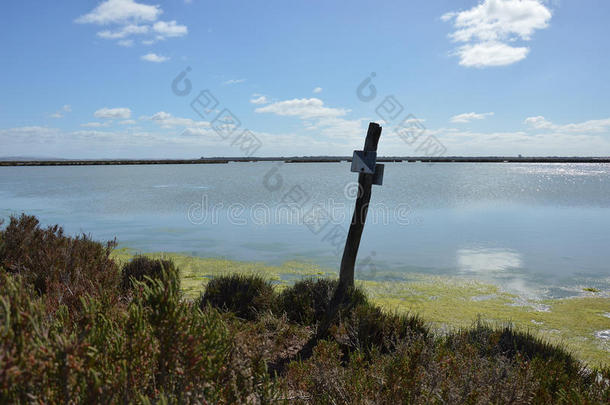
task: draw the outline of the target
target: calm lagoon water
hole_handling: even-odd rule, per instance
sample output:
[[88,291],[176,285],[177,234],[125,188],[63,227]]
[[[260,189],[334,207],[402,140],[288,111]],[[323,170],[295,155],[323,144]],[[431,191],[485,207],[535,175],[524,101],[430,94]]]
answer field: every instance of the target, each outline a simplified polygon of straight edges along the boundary
[[[364,279],[408,279],[410,274],[419,273],[460,276],[498,283],[510,291],[533,297],[561,297],[581,294],[583,287],[594,287],[610,293],[610,164],[545,164],[391,163],[386,164],[384,186],[374,186],[371,207],[361,244],[357,277]],[[162,165],[62,167],[0,167],[0,218],[24,212],[38,216],[44,224],[62,224],[68,233],[87,233],[99,240],[117,238],[120,245],[142,251],[163,251],[277,264],[292,260],[314,262],[329,268],[338,268],[345,235],[353,209],[356,175],[349,172],[349,163],[303,164],[262,162],[213,165]]]

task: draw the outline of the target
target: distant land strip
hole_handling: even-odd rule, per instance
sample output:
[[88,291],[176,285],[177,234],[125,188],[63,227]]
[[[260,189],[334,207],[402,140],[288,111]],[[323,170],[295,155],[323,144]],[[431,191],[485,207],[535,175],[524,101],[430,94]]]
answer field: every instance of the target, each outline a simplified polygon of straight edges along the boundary
[[[192,159],[151,159],[85,160],[0,160],[0,166],[78,166],[101,165],[148,165],[171,164],[225,164],[231,162],[252,162],[279,161],[287,163],[328,163],[351,162],[352,157],[331,156],[314,156],[310,157],[219,157]],[[610,163],[610,157],[498,157],[494,156],[478,157],[440,156],[442,157],[413,156],[409,157],[378,157],[376,162],[412,162],[445,163],[461,162],[468,163]]]

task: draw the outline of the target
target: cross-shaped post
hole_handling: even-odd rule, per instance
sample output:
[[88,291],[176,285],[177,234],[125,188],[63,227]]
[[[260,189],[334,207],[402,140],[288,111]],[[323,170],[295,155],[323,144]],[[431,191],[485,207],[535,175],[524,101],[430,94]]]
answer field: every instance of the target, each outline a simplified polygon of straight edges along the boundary
[[[382,129],[379,124],[370,122],[363,150],[354,152],[351,170],[359,173],[358,181],[359,187],[355,207],[346,242],[340,268],[339,282],[324,317],[319,324],[316,333],[303,347],[296,356],[302,359],[310,358],[314,347],[319,340],[325,337],[341,306],[352,304],[345,301],[346,294],[354,285],[354,271],[357,254],[370,202],[372,185],[382,185],[384,166],[376,163],[376,155],[378,143]],[[280,371],[284,365],[280,365]]]
[[359,173],[358,182],[358,192],[355,207],[346,242],[340,268],[339,289],[344,289],[354,286],[354,281],[355,263],[367,214],[371,196],[372,184],[382,185],[384,165],[380,164],[376,164],[376,157],[378,142],[381,135],[382,128],[379,124],[371,122],[368,129],[364,145],[363,151],[355,151],[353,157],[351,171]]
[[377,144],[381,135],[382,128],[379,124],[370,122],[363,150],[354,152],[351,170],[359,173],[358,182],[358,192],[355,207],[346,242],[340,268],[339,283],[334,293],[324,318],[320,323],[316,334],[303,349],[302,353],[307,357],[310,353],[316,341],[324,337],[342,305],[351,303],[344,303],[346,294],[354,285],[355,262],[370,202],[372,185],[382,185],[384,166],[376,163]]

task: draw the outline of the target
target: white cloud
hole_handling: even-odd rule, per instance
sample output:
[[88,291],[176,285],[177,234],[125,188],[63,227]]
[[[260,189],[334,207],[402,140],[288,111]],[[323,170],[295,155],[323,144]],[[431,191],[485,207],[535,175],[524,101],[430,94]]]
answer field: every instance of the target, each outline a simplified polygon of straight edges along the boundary
[[65,114],[65,113],[73,111],[70,105],[63,105],[61,109],[50,115],[51,118],[55,118],[57,119],[62,118]]
[[161,111],[159,112],[154,114],[153,116],[149,117],[149,119],[156,120],[165,120],[169,118],[171,118],[171,114],[163,111]]
[[[15,136],[22,139],[39,140],[43,138],[57,134],[59,131],[58,129],[46,127],[38,126],[27,126],[23,127],[19,127],[6,129],[0,129],[0,136],[5,136],[10,138]],[[6,145],[10,145],[10,140],[6,144]]]
[[242,83],[246,81],[246,79],[229,79],[231,80],[224,81],[223,84],[225,85],[229,85]]
[[100,127],[105,127],[109,126],[112,122],[112,121],[101,123],[103,122],[92,122],[81,124],[82,127],[89,127],[93,128]]
[[142,56],[141,55],[141,59],[147,61],[157,63],[161,63],[166,61],[170,59],[171,58],[167,57],[153,53],[149,53]]
[[313,89],[313,93],[318,94],[322,92],[324,90],[320,87],[317,87]]
[[134,42],[133,40],[129,39],[125,40],[120,40],[116,43],[118,43],[118,45],[125,47],[129,47],[133,46]]
[[144,119],[152,121],[160,127],[164,129],[169,129],[174,130],[177,128],[182,128],[182,130],[178,131],[181,137],[191,137],[203,139],[214,139],[215,134],[217,136],[216,132],[212,129],[210,123],[206,121],[197,121],[190,118],[176,117],[169,113],[162,111],[160,111],[149,117],[141,117]]
[[529,41],[536,30],[547,28],[552,15],[550,10],[544,5],[542,0],[483,0],[475,7],[464,11],[447,13],[442,16],[442,20],[448,22],[453,21],[455,31],[448,36],[455,42],[461,42],[466,44],[457,48],[455,52],[460,58],[460,65],[472,67],[502,66],[517,62],[525,58],[529,52],[528,47],[508,45],[520,40]]
[[136,121],[131,119],[127,119],[129,120],[123,120],[118,123],[121,125],[132,125],[136,124]]
[[157,41],[173,37],[180,37],[188,34],[187,26],[178,24],[175,20],[163,21],[157,20],[164,11],[157,5],[150,5],[139,3],[133,0],[106,0],[100,4],[89,13],[75,19],[77,23],[102,25],[115,27],[97,33],[98,37],[110,40],[120,40],[116,43],[121,46],[131,46],[135,43],[129,37],[137,35],[144,36],[142,44],[151,44]]
[[325,107],[323,101],[317,98],[301,99],[295,99],[276,102],[254,110],[258,113],[271,113],[283,116],[296,116],[304,119],[313,118],[336,117],[345,115],[349,110]]
[[[8,155],[44,155],[62,157],[72,156],[76,158],[91,157],[93,152],[100,157],[129,157],[137,154],[149,157],[157,157],[161,154],[168,157],[189,157],[198,156],[198,150],[205,150],[205,156],[227,156],[236,154],[236,149],[228,142],[218,142],[218,136],[207,122],[172,116],[166,112],[161,111],[150,117],[143,117],[157,126],[154,131],[147,132],[133,126],[119,127],[115,130],[104,130],[94,127],[77,131],[66,132],[55,128],[36,126],[0,129],[0,145],[6,145],[4,153]],[[559,125],[540,116],[526,118],[527,127],[520,131],[490,132],[479,132],[465,131],[454,128],[428,128],[425,136],[434,135],[447,149],[446,155],[479,156],[515,156],[519,154],[526,156],[596,156],[607,155],[610,148],[610,118],[605,118]],[[345,155],[347,151],[360,148],[368,119],[347,119],[343,117],[330,116],[315,118],[301,118],[306,130],[296,133],[263,133],[250,128],[264,145],[264,155]],[[416,155],[418,144],[407,144],[389,127],[385,127],[382,141],[379,146],[379,155]]]
[[258,96],[253,95],[254,99],[253,97],[250,101],[250,103],[258,105],[265,104],[266,104],[269,102],[266,96],[262,95]]
[[597,120],[591,120],[580,123],[560,125],[558,127],[561,131],[566,132],[597,133],[610,132],[610,118],[605,119]]
[[460,65],[468,67],[476,67],[480,68],[494,66],[502,66],[511,64],[519,61],[525,58],[529,52],[529,48],[525,47],[513,47],[500,42],[486,42],[484,43],[470,44],[459,47],[454,53],[460,57]]
[[561,125],[556,125],[542,116],[527,117],[524,122],[529,126],[535,129],[542,130],[552,130],[561,133],[579,133],[583,134],[604,133],[610,132],[610,118],[604,119],[586,121],[578,123],[572,123]]
[[[161,157],[174,158],[193,158],[205,153],[205,156],[228,156],[236,154],[236,147],[227,142],[218,142],[218,134],[210,128],[188,128],[183,131],[169,130],[161,132],[136,131],[126,128],[124,130],[108,131],[93,129],[65,132],[57,129],[42,127],[0,129],[0,142],[9,146],[4,152],[8,155],[38,155],[42,154],[59,157],[88,158],[107,158],[128,157],[157,158]],[[253,134],[263,142],[264,154],[273,155],[293,155],[338,154],[353,147],[341,139],[323,140],[313,135],[289,133],[268,133],[252,130]],[[362,142],[361,135],[358,143]]]
[[548,28],[548,22],[551,18],[551,12],[538,0],[486,0],[471,9],[462,12],[445,14],[442,18],[446,21],[453,19],[456,31],[449,36],[454,40],[461,42],[467,42],[473,40],[484,41],[496,41],[513,40],[519,38],[523,40],[530,40],[534,30]]
[[310,133],[318,134],[328,138],[324,141],[331,145],[337,142],[344,144],[348,141],[347,149],[355,147],[361,141],[364,132],[363,123],[366,119],[347,119],[343,117],[351,110],[339,108],[333,108],[325,106],[322,100],[317,98],[305,98],[280,101],[261,107],[256,108],[254,112],[261,113],[271,113],[282,116],[298,117],[302,122],[305,130]]
[[94,115],[96,118],[113,119],[126,119],[130,118],[131,114],[131,110],[128,108],[103,108],[95,111]]
[[526,118],[524,122],[528,125],[533,127],[537,129],[547,129],[552,127],[553,126],[551,122],[547,121],[543,116],[536,116],[534,117],[530,117]]
[[179,25],[173,20],[168,22],[162,21],[156,22],[153,26],[153,30],[157,33],[164,37],[178,37],[182,36],[187,35],[188,31],[187,27],[184,25]]
[[481,132],[462,131],[455,129],[443,129],[436,131],[430,131],[446,146],[448,155],[516,155],[521,154],[531,156],[594,156],[607,155],[610,148],[610,118],[585,121],[560,125],[554,123],[542,116],[534,116],[524,119],[528,127],[524,131],[504,132],[493,132],[489,133]]
[[319,119],[316,123],[309,122],[305,123],[308,130],[314,131],[331,139],[344,141],[353,142],[357,145],[361,142],[366,131],[363,125],[365,119],[347,119],[339,117],[326,117]]
[[457,115],[451,117],[450,122],[455,123],[467,123],[473,120],[481,120],[488,116],[493,116],[494,114],[493,112],[483,113],[479,113],[471,112],[469,113],[465,113]]
[[141,25],[131,24],[121,27],[120,29],[113,31],[107,30],[98,32],[97,35],[98,36],[105,39],[119,39],[134,35],[144,34],[148,33],[150,29],[148,25]]
[[149,117],[141,117],[147,120],[151,120],[163,128],[185,127],[192,128],[207,128],[211,125],[206,121],[198,121],[188,118],[176,117],[169,113],[162,111],[156,113]]
[[132,0],[107,0],[99,5],[90,12],[76,19],[76,23],[90,23],[102,25],[113,24],[119,24],[134,21],[155,21],[162,12],[160,6],[156,5],[149,5],[138,3]]
[[190,137],[202,139],[209,139],[207,140],[213,139],[216,134],[217,137],[217,133],[211,128],[199,127],[188,127],[178,134],[182,137]]

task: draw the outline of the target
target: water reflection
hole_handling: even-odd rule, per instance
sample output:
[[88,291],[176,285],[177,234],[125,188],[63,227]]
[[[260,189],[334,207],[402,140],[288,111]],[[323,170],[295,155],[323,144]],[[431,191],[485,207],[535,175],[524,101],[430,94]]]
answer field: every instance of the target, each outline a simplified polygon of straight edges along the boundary
[[459,249],[457,252],[457,260],[458,266],[461,272],[466,273],[474,272],[475,273],[485,273],[500,272],[509,269],[514,269],[522,267],[522,256],[518,252],[507,249]]

